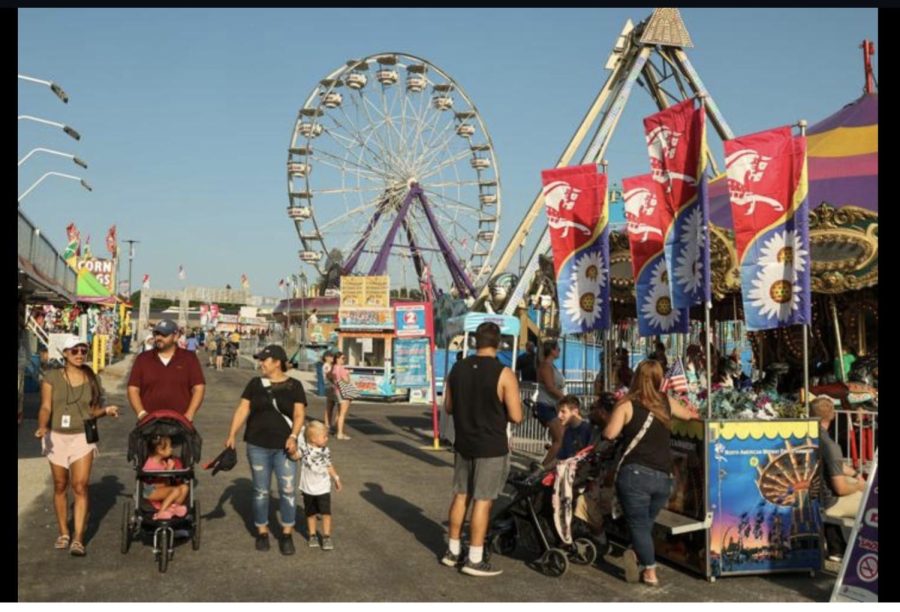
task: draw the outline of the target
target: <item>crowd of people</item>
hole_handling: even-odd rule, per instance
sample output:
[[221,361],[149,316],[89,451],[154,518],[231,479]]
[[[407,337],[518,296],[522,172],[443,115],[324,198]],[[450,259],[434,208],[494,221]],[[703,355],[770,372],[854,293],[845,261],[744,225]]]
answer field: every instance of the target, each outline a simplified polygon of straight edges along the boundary
[[[616,351],[613,368],[615,394],[602,391],[602,380],[595,381],[597,399],[584,416],[579,398],[566,392],[564,377],[554,364],[560,353],[559,343],[550,340],[541,346],[541,362],[533,360],[535,346],[527,346],[525,356],[532,361],[537,388],[533,413],[549,432],[551,441],[541,467],[547,469],[601,440],[619,440],[621,451],[613,480],[633,544],[624,554],[626,580],[659,584],[651,531],[660,510],[666,505],[674,485],[670,439],[673,419],[699,419],[697,410],[662,390],[665,371],[661,346],[632,371],[626,349]],[[257,551],[270,549],[269,492],[273,475],[279,492],[277,547],[284,556],[294,554],[298,473],[309,546],[333,551],[331,491],[342,487],[327,444],[332,430],[338,440],[350,440],[343,430],[350,403],[346,385],[350,383],[342,352],[326,352],[323,358],[326,383],[325,423],[306,420],[307,397],[302,383],[291,374],[292,364],[281,345],[269,345],[255,355],[260,373],[248,382],[236,406],[224,447],[234,452],[242,429],[254,492],[252,511]],[[492,505],[504,489],[510,467],[509,425],[525,419],[518,378],[497,359],[501,329],[488,321],[475,331],[475,354],[457,361],[447,376],[442,406],[455,425],[452,497],[448,513],[448,547],[439,562],[471,576],[495,576],[502,572],[485,559],[484,548]],[[98,377],[85,364],[87,344],[74,335],[64,345],[65,366],[44,376],[37,432],[51,467],[58,532],[54,547],[76,556],[85,556],[84,535],[88,506],[87,487],[96,446],[96,418],[119,415],[119,407],[108,404]],[[172,320],[162,320],[152,328],[153,346],[136,357],[127,384],[127,397],[139,423],[158,411],[173,410],[192,422],[204,399],[207,384],[195,348],[219,338],[191,336],[181,344],[181,331]],[[826,432],[835,415],[832,401],[821,398],[812,403],[812,415],[821,421],[826,513],[832,516],[854,516],[866,483],[844,465],[839,449]],[[150,478],[144,493],[155,505],[154,520],[184,516],[188,489],[182,483]],[[155,436],[143,469],[149,471],[179,468],[169,437]],[[463,523],[471,508],[468,551],[461,549]],[[75,499],[73,529],[69,527],[67,496],[70,487]],[[689,347],[688,362],[700,368],[704,359]]]

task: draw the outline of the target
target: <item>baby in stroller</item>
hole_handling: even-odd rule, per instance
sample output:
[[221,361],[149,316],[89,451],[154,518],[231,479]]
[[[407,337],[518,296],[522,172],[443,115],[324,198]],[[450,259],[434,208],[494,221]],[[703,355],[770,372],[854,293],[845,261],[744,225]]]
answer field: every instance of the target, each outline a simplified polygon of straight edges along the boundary
[[132,498],[123,508],[121,552],[127,553],[132,540],[140,538],[145,533],[153,535],[154,552],[158,557],[160,571],[164,572],[173,553],[175,535],[191,538],[193,550],[199,549],[200,537],[199,504],[194,495],[195,480],[193,467],[201,452],[202,439],[193,426],[182,414],[171,410],[158,410],[144,417],[130,434],[127,459],[135,468],[135,490]]
[[[159,510],[151,517],[155,520],[170,519],[174,516],[183,517],[187,515],[187,508],[183,503],[189,495],[189,485],[175,478],[156,477],[158,478],[146,478],[143,490],[143,497]],[[144,472],[161,472],[182,470],[184,466],[180,459],[172,456],[172,440],[170,436],[155,434],[149,439],[149,445],[151,452],[142,468]]]

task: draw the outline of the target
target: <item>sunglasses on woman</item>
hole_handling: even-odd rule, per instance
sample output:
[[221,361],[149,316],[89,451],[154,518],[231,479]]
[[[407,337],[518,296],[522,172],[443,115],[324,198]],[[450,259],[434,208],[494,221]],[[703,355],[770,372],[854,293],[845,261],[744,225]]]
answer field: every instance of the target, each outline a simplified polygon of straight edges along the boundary
[[86,355],[88,351],[89,350],[85,347],[76,347],[69,350],[69,352],[73,355]]

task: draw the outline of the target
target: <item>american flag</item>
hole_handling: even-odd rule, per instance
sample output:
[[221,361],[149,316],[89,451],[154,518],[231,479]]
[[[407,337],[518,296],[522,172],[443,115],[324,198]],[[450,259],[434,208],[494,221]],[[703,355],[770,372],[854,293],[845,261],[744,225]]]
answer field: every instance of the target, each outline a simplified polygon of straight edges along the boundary
[[664,378],[660,390],[664,392],[670,390],[680,393],[684,393],[688,391],[688,384],[681,358],[677,358],[669,369]]

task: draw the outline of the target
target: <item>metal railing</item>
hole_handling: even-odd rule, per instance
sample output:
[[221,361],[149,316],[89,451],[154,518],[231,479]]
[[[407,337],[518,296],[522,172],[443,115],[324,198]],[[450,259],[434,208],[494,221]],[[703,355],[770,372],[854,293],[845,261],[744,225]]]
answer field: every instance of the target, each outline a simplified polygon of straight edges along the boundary
[[869,474],[877,447],[878,412],[860,409],[858,410],[835,410],[834,429],[834,440],[846,448],[845,460],[864,473]]
[[41,234],[39,229],[19,210],[17,241],[18,255],[29,261],[39,273],[53,280],[74,298],[77,290],[77,275],[62,257],[53,245]]

